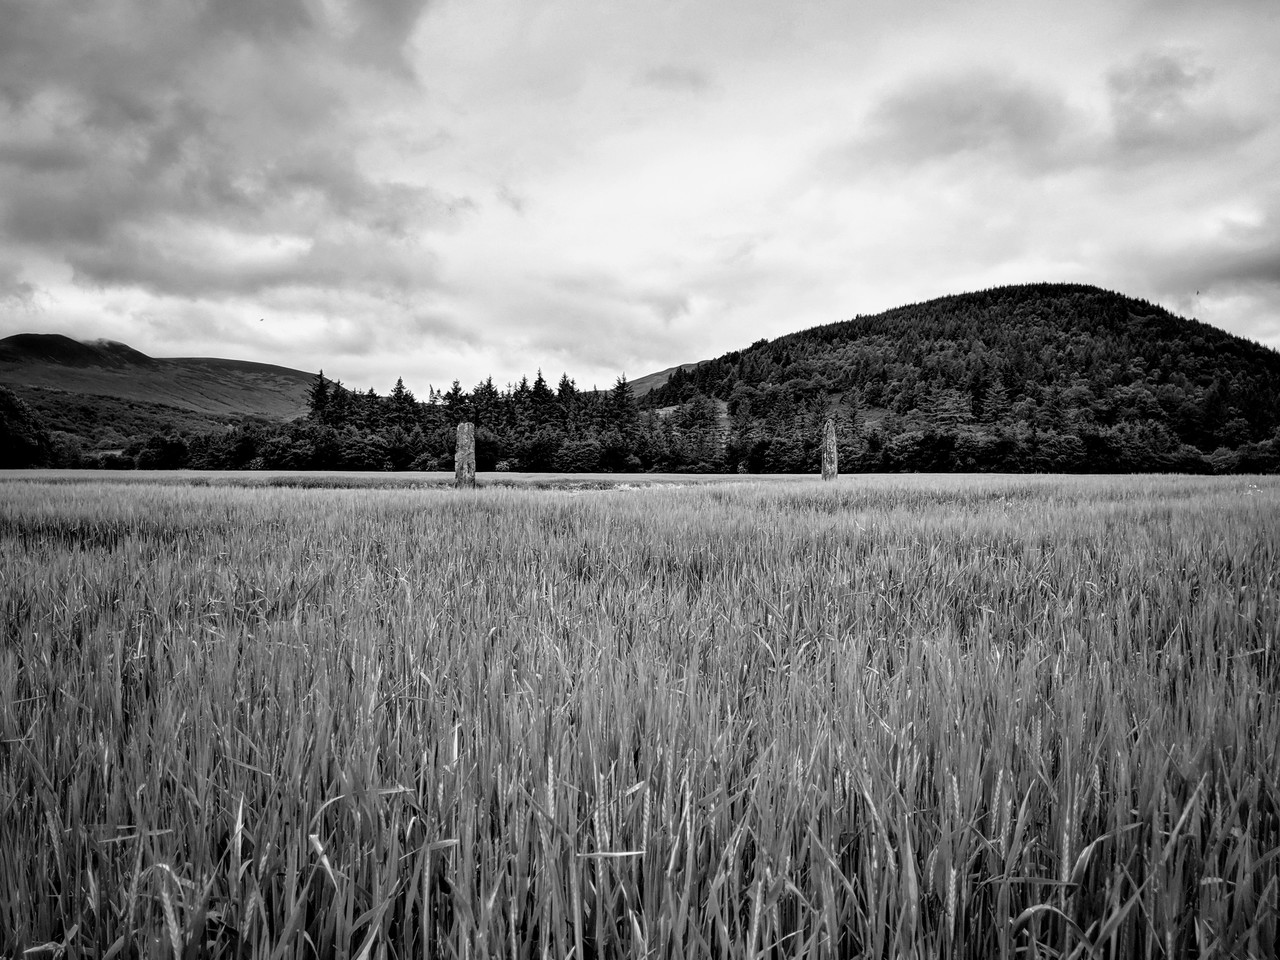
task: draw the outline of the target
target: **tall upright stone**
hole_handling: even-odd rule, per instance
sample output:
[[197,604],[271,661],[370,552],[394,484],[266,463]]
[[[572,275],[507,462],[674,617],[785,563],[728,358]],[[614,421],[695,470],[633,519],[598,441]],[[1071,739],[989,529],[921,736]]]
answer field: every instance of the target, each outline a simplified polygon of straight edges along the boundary
[[458,424],[455,457],[455,488],[472,488],[476,487],[475,431],[474,424],[469,421]]
[[836,431],[833,419],[827,419],[825,424],[822,443],[821,475],[823,480],[835,480],[838,475],[838,456],[836,442]]

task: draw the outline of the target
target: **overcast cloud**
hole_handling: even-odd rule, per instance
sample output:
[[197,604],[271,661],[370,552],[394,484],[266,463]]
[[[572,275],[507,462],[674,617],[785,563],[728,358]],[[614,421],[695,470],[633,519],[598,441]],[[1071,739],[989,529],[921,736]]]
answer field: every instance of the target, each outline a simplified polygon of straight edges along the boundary
[[1099,283],[1280,348],[1280,104],[1280,5],[1262,0],[1209,4],[1164,0],[976,0],[970,3],[723,0],[272,0],[100,0],[87,4],[0,0],[0,336],[27,330],[119,339],[155,356],[218,355],[288,364],[384,391],[401,375],[412,389],[566,371],[586,387],[718,354],[766,337],[948,293],[1013,282],[1057,280]]

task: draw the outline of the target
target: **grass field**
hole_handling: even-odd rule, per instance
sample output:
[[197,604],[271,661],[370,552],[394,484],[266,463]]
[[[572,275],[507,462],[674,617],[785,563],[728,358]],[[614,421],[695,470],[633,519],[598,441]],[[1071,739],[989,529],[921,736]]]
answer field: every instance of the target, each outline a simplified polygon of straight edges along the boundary
[[[454,488],[455,471],[335,471],[253,470],[234,471],[196,470],[117,470],[11,469],[0,471],[0,481],[36,481],[59,484],[82,484],[93,481],[121,484],[144,484],[187,486],[281,487],[307,489],[395,489]],[[589,473],[477,472],[477,484],[482,487],[550,489],[603,489],[738,483],[749,481],[788,482],[803,483],[813,478],[794,474],[743,475],[679,473]]]
[[1275,957],[1280,897],[1280,489],[1276,478],[844,478],[837,482],[745,483],[614,491],[258,488],[7,480],[0,487],[0,956],[348,957]]

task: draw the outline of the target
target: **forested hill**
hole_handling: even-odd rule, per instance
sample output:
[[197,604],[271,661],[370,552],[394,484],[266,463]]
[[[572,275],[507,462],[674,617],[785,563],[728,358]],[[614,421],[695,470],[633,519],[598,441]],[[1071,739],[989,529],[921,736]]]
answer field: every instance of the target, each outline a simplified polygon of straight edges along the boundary
[[798,332],[680,370],[643,399],[646,406],[672,406],[705,396],[727,401],[740,458],[758,470],[796,458],[787,436],[808,439],[817,416],[836,414],[846,462],[881,469],[1270,469],[1280,417],[1280,353],[1197,321],[1180,318],[1151,303],[1086,285],[1034,284],[950,296]]

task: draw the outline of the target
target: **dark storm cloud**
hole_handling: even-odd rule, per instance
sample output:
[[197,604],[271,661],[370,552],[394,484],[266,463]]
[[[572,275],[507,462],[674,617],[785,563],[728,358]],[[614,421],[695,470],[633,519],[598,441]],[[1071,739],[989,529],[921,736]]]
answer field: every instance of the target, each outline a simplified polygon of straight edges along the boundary
[[204,5],[203,26],[214,29],[223,29],[257,41],[275,42],[293,37],[314,27],[315,21],[305,3],[300,0],[273,0],[265,3],[258,0],[215,0]]
[[1037,164],[1052,163],[1072,117],[1060,95],[1007,75],[976,69],[961,72],[918,77],[887,96],[871,111],[865,132],[854,146],[854,155],[870,154],[884,160],[911,164],[963,155],[995,152]]
[[1135,59],[1110,71],[1107,80],[1114,130],[1115,147],[1120,154],[1148,158],[1220,149],[1247,138],[1259,129],[1259,122],[1235,116],[1225,108],[1204,100],[1213,79],[1213,69],[1198,63],[1190,51],[1147,51]]
[[386,297],[406,295],[431,278],[431,258],[420,251],[397,252],[359,235],[315,240],[307,249],[275,259],[268,256],[256,261],[210,259],[191,249],[173,250],[171,241],[117,234],[109,245],[86,246],[67,252],[66,260],[80,284],[104,287],[135,286],[156,294],[202,299],[259,295],[278,288],[301,287],[349,291],[358,290]]
[[[353,90],[385,89],[410,83],[400,52],[424,5],[418,0],[385,0],[351,5],[349,20],[330,22],[301,0],[267,3],[221,0],[202,5],[119,2],[76,6],[0,0],[0,125],[0,241],[71,264],[78,278],[100,285],[131,285],[169,294],[215,296],[291,284],[412,286],[418,264],[431,261],[404,243],[413,229],[449,227],[469,204],[413,184],[373,179],[362,170],[351,147],[362,120]],[[310,251],[291,262],[246,263],[234,255],[218,261],[222,249],[174,254],[167,240],[175,235],[191,239],[227,231],[249,242],[283,235],[314,239]]]
[[1158,279],[1167,286],[1226,294],[1270,291],[1271,295],[1280,294],[1280,202],[1274,202],[1267,214],[1256,223],[1230,226],[1213,237],[1179,247],[1156,261]]
[[859,169],[876,162],[910,166],[928,162],[950,162],[971,156],[1012,161],[1032,174],[1076,167],[1123,166],[1208,155],[1247,140],[1264,128],[1260,119],[1239,115],[1210,98],[1215,72],[1186,50],[1148,51],[1109,70],[1103,79],[1109,107],[1109,129],[1101,131],[1057,90],[982,69],[917,76],[885,96],[869,111],[863,132],[837,152]]
[[273,45],[282,41],[311,40],[332,43],[360,61],[394,71],[408,71],[402,57],[402,48],[426,6],[425,0],[360,0],[347,6],[344,12],[351,21],[334,26],[316,15],[313,6],[301,0],[215,0],[205,7],[204,24],[212,28],[229,31],[253,42]]
[[62,173],[81,170],[91,162],[92,155],[78,144],[52,139],[40,139],[21,141],[0,142],[0,166],[15,167],[22,176],[33,176],[48,173]]
[[355,6],[362,18],[351,39],[351,48],[362,59],[372,64],[392,64],[407,74],[410,70],[402,57],[403,47],[427,5],[425,0],[364,0]]

